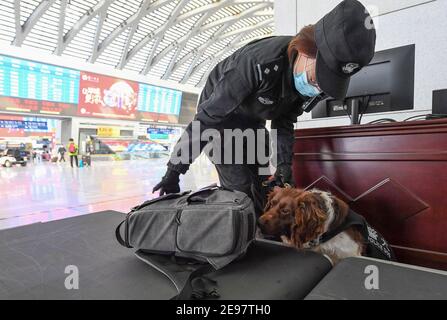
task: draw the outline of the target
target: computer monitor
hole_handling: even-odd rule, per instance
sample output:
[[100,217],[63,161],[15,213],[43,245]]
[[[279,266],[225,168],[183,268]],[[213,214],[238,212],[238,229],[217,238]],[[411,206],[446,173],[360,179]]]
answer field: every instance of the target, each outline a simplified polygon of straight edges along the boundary
[[351,79],[346,100],[340,101],[329,98],[319,103],[312,111],[312,118],[321,118],[350,115],[353,124],[358,124],[358,114],[369,113],[374,113],[403,110],[410,110],[414,108],[414,81],[415,59],[415,44],[377,52],[369,65],[364,67],[361,71],[354,75]]
[[432,112],[433,114],[442,115],[446,115],[447,113],[447,89],[443,89],[445,90],[437,90],[433,91],[433,107]]

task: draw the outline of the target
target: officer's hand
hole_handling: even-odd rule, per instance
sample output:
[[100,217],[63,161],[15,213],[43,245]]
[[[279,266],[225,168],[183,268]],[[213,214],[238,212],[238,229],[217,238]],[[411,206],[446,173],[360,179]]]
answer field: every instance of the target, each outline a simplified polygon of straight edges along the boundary
[[278,166],[276,171],[275,174],[275,179],[283,184],[287,184],[293,187],[295,183],[294,184],[294,180],[291,166],[289,165],[283,164]]
[[179,173],[173,170],[169,169],[168,169],[165,175],[162,179],[153,189],[152,193],[156,192],[156,191],[160,190],[159,196],[163,196],[165,194],[178,193],[180,192],[179,179]]

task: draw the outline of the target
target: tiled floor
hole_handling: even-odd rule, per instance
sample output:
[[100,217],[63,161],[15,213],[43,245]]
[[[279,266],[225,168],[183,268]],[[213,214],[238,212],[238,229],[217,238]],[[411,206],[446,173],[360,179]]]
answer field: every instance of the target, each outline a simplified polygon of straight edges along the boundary
[[[167,158],[136,161],[106,162],[94,162],[92,167],[72,168],[68,165],[47,163],[31,164],[26,167],[0,168],[0,230],[38,222],[54,220],[106,210],[114,210],[124,212],[128,212],[130,208],[158,195],[152,193],[152,189],[163,175],[166,169],[165,165]],[[195,189],[218,181],[216,172],[205,158],[200,158],[186,175],[181,177],[181,186],[183,190]]]

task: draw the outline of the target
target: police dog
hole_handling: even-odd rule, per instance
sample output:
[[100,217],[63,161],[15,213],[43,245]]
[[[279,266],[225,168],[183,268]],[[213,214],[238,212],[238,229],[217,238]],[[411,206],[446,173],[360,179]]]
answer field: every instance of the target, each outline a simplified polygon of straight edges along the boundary
[[269,195],[264,214],[259,218],[259,224],[263,233],[281,238],[283,242],[299,249],[309,249],[324,254],[330,258],[334,264],[344,258],[364,255],[365,249],[365,239],[361,232],[355,227],[349,227],[326,242],[320,243],[321,236],[339,227],[345,220],[349,211],[349,207],[346,203],[329,193],[315,189],[307,191],[291,188],[283,188],[275,187]]

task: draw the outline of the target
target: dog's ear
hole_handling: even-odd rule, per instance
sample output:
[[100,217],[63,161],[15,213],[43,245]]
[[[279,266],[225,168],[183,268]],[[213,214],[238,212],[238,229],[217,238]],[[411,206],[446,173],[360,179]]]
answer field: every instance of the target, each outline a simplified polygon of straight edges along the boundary
[[301,241],[300,230],[297,224],[293,224],[291,227],[291,236],[290,240],[292,245],[297,248],[302,248],[304,243]]
[[267,197],[267,202],[265,208],[264,207],[264,212],[270,209],[271,207],[271,202],[275,195],[281,190],[280,188],[275,186],[270,192]]
[[299,248],[305,243],[314,239],[320,235],[324,230],[324,224],[327,218],[327,214],[321,208],[318,204],[317,200],[313,194],[306,194],[297,199],[295,211],[295,224],[292,228],[292,234],[293,244]]
[[336,197],[333,197],[334,203],[335,218],[331,226],[331,228],[335,228],[343,223],[348,215],[349,211],[349,207],[347,203],[346,203],[342,200]]

